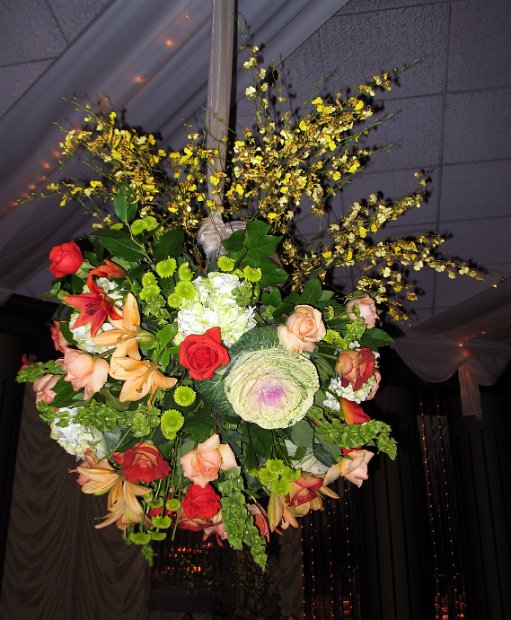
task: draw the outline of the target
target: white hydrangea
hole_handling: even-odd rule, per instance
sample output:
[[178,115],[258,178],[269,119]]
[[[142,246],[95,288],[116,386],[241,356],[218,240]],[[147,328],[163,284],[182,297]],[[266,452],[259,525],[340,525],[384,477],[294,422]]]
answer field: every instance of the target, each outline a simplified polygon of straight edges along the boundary
[[[73,329],[72,326],[79,316],[78,312],[71,314],[69,323],[72,335],[79,349],[93,354],[101,354],[111,348],[110,346],[99,346],[94,343],[91,336],[91,325],[88,323]],[[97,333],[101,333],[113,329],[113,326],[106,321],[100,329],[99,329]]]
[[[333,393],[340,398],[344,398],[348,400],[359,404],[367,399],[373,388],[378,382],[377,378],[374,374],[355,392],[351,384],[349,384],[345,387],[342,386],[340,378],[331,379],[328,389],[327,398],[323,401],[323,405],[328,407],[337,412],[340,408],[340,406],[337,398],[337,401],[332,394]],[[331,406],[336,403],[335,407]]]
[[70,454],[83,458],[85,451],[90,447],[99,459],[106,457],[107,451],[107,447],[102,433],[96,429],[78,424],[72,421],[77,409],[75,408],[61,408],[60,411],[68,411],[70,420],[67,426],[58,426],[59,417],[55,417],[51,424],[51,438],[53,439]]
[[115,280],[111,280],[107,278],[100,277],[95,280],[96,283],[111,300],[115,303],[116,307],[120,308],[122,305],[125,293],[123,287],[118,284]]
[[175,344],[180,344],[189,334],[202,334],[207,330],[213,327],[220,327],[222,339],[226,346],[231,346],[246,332],[255,327],[254,307],[241,308],[234,297],[233,291],[240,286],[240,279],[235,275],[216,272],[212,272],[206,277],[200,277],[192,282],[198,293],[198,297],[193,300],[183,300],[177,316],[178,328],[178,333],[175,339]]

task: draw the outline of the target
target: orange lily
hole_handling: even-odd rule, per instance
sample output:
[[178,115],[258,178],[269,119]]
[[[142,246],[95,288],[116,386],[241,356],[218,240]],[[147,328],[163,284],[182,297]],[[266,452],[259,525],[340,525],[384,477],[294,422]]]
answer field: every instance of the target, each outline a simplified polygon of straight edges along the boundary
[[151,489],[136,484],[128,481],[121,472],[113,468],[107,459],[98,460],[91,450],[86,450],[85,461],[71,472],[80,474],[78,481],[82,488],[82,492],[88,494],[101,495],[108,492],[107,505],[108,513],[103,518],[103,522],[95,526],[99,529],[115,523],[119,529],[125,530],[128,525],[142,522],[145,518],[144,509],[138,501],[136,496],[142,496],[150,493]]
[[81,486],[84,493],[88,494],[101,495],[109,491],[122,481],[119,471],[110,464],[106,458],[98,460],[89,448],[85,454],[85,461],[75,469],[70,471],[73,473],[79,473],[80,475],[77,481]]
[[152,334],[140,328],[140,315],[136,299],[133,294],[129,293],[126,298],[122,311],[122,320],[110,319],[110,322],[115,328],[96,334],[93,338],[94,343],[100,346],[115,346],[116,349],[113,355],[116,357],[130,357],[137,360],[141,359],[137,344],[140,340],[153,338]]
[[119,478],[119,483],[114,486],[111,490],[108,497],[107,504],[108,513],[103,517],[103,522],[95,526],[98,530],[113,523],[125,532],[127,526],[136,523],[141,523],[147,520],[143,508],[137,499],[137,496],[142,496],[151,493],[151,489],[136,484]]
[[119,402],[134,401],[139,400],[150,392],[149,405],[158,388],[167,389],[172,388],[177,383],[177,379],[163,375],[159,370],[158,364],[147,360],[138,360],[127,357],[123,358],[116,357],[112,357],[110,364],[110,374],[113,378],[125,381],[119,396]]

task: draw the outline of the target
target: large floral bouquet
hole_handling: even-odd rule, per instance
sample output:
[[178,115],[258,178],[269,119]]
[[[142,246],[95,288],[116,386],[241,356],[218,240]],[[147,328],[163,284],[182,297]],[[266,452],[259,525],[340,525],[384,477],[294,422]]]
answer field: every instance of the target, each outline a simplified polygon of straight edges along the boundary
[[[74,471],[84,494],[106,494],[106,513],[96,528],[116,524],[128,542],[140,544],[148,560],[152,555],[151,544],[182,528],[227,540],[236,550],[247,544],[257,564],[265,566],[265,546],[270,534],[298,524],[298,518],[322,507],[324,497],[337,497],[330,485],[341,476],[358,486],[367,478],[369,461],[377,450],[394,458],[397,450],[388,425],[365,414],[362,403],[374,397],[380,380],[377,348],[392,341],[380,327],[376,304],[386,301],[395,317],[398,306],[389,292],[415,296],[403,279],[400,265],[446,270],[452,275],[469,271],[465,265],[438,259],[433,251],[442,239],[424,236],[413,239],[371,242],[370,234],[424,200],[423,189],[392,204],[372,195],[366,203],[355,203],[347,215],[337,218],[328,208],[328,200],[364,163],[373,151],[357,146],[371,126],[373,88],[390,88],[391,75],[376,76],[349,98],[313,99],[307,114],[298,119],[281,109],[282,94],[269,95],[273,81],[258,64],[254,48],[245,68],[254,72],[254,84],[246,92],[256,102],[256,126],[233,143],[226,168],[218,168],[218,150],[206,148],[196,133],[182,151],[163,151],[154,137],[122,126],[115,113],[94,113],[87,106],[84,129],[69,131],[61,146],[65,156],[80,154],[91,163],[96,175],[83,182],[65,180],[48,185],[48,191],[92,207],[100,221],[85,241],[63,243],[50,251],[51,270],[57,280],[51,294],[61,299],[64,315],[50,327],[59,359],[24,365],[18,380],[33,382],[39,414],[50,425],[52,437],[79,461]],[[361,271],[357,292],[342,296],[328,281],[333,270],[357,264]],[[299,207],[325,225],[316,239],[307,244],[295,224]]]

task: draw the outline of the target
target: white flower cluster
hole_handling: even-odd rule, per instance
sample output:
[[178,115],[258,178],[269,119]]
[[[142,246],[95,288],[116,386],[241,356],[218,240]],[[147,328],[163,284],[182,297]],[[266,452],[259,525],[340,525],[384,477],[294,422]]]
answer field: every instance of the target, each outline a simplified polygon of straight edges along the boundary
[[[51,424],[51,438],[53,439],[70,454],[83,458],[85,451],[90,447],[99,459],[106,457],[107,451],[107,447],[101,432],[96,429],[78,424],[70,421],[67,426],[57,426],[60,418],[56,417]],[[59,412],[67,412],[71,421],[78,409],[62,407]]]
[[206,277],[200,277],[192,282],[198,293],[197,297],[192,300],[183,300],[177,316],[178,328],[178,333],[175,339],[175,344],[180,344],[189,334],[201,334],[213,327],[220,327],[222,339],[226,346],[231,346],[246,332],[255,327],[254,308],[250,307],[243,308],[239,306],[233,293],[240,285],[240,279],[235,275],[216,272],[212,272]]
[[377,378],[374,374],[356,391],[353,390],[353,386],[349,384],[345,387],[342,386],[340,378],[331,379],[328,390],[327,398],[323,401],[323,405],[335,411],[339,411],[340,407],[338,400],[332,395],[335,394],[340,398],[344,398],[351,401],[359,404],[367,399],[373,388],[378,382]]
[[[76,343],[79,349],[93,354],[101,354],[111,348],[110,346],[99,346],[94,343],[91,336],[91,327],[90,323],[88,323],[76,328],[71,328],[71,332]],[[113,329],[113,326],[106,321],[98,331],[100,333]],[[71,315],[69,322],[70,326],[72,326],[80,314],[77,312]]]

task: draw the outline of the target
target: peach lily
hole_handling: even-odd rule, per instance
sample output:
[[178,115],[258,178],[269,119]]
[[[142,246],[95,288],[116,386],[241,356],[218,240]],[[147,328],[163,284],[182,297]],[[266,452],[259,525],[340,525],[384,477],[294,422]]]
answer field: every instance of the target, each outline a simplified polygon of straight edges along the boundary
[[139,400],[150,393],[149,404],[158,388],[167,389],[172,388],[177,383],[177,379],[163,375],[159,370],[158,364],[147,360],[138,360],[127,357],[123,358],[116,357],[112,357],[110,364],[110,374],[113,378],[125,381],[119,396],[119,402],[134,401]]
[[144,511],[136,496],[142,496],[151,493],[150,489],[133,483],[126,480],[122,473],[112,467],[107,459],[98,460],[89,449],[85,455],[85,461],[72,472],[80,474],[78,481],[82,488],[82,492],[88,494],[101,495],[108,492],[107,506],[108,512],[103,518],[103,522],[95,526],[99,529],[115,523],[119,529],[125,530],[128,525],[142,522],[145,518]]
[[101,333],[97,333],[93,338],[94,343],[100,346],[115,346],[116,349],[113,355],[116,357],[130,357],[137,360],[141,359],[138,347],[138,341],[146,339],[153,339],[152,334],[140,328],[140,315],[136,299],[133,294],[128,293],[122,311],[122,320],[110,318],[110,322],[115,328]]

